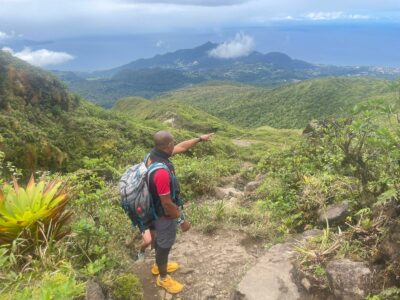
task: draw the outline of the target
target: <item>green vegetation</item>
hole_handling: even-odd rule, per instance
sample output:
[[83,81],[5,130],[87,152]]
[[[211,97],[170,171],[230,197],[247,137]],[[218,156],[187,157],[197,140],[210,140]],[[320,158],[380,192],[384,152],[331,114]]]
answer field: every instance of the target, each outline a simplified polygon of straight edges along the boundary
[[0,78],[5,88],[0,91],[7,96],[1,98],[0,131],[1,139],[0,150],[5,153],[5,161],[12,161],[14,165],[28,173],[40,170],[63,171],[72,171],[82,167],[85,158],[107,157],[108,162],[125,165],[133,159],[139,158],[137,154],[144,155],[143,147],[150,147],[153,133],[157,128],[161,128],[161,124],[148,124],[144,121],[138,122],[130,122],[114,113],[100,108],[68,93],[61,83],[52,76],[19,60],[11,59],[9,54],[0,52],[0,63],[2,67]]
[[183,192],[183,198],[189,200],[195,200],[196,198],[205,194],[213,194],[216,186],[219,184],[222,177],[231,175],[240,171],[241,163],[237,158],[226,158],[221,161],[221,157],[208,156],[199,158],[180,155],[172,159],[178,171],[177,175]]
[[[183,104],[175,111],[182,122],[178,128],[162,123],[162,119],[145,120],[144,116],[135,116],[116,111],[108,111],[69,94],[61,84],[51,76],[3,53],[1,58],[3,87],[1,92],[7,95],[0,112],[0,187],[2,191],[0,202],[2,218],[0,225],[0,239],[2,243],[0,250],[0,299],[12,299],[16,295],[21,299],[67,299],[83,297],[86,282],[93,277],[103,284],[107,292],[117,299],[125,299],[129,288],[130,299],[142,299],[143,293],[130,257],[132,250],[124,246],[129,240],[138,241],[139,233],[131,228],[128,220],[120,205],[116,182],[128,164],[139,162],[152,147],[152,134],[158,130],[167,129],[173,132],[178,142],[198,135],[206,130],[220,129],[221,134],[211,143],[202,143],[188,153],[174,158],[177,168],[181,169],[182,189],[187,200],[203,195],[212,193],[221,177],[238,171],[241,164],[238,151],[229,138],[240,130],[199,110],[189,108],[186,114]],[[11,186],[10,181],[12,174],[24,183],[33,170],[40,179],[37,185],[32,178],[25,189],[24,184]],[[68,195],[59,187],[62,181],[67,184]],[[121,226],[121,220],[126,220],[125,226]],[[54,182],[46,187],[45,182]],[[57,176],[54,171],[63,172]],[[143,99],[135,99],[140,103]]]
[[116,278],[114,282],[114,295],[115,299],[120,300],[134,300],[143,299],[143,292],[141,286],[141,284],[137,277],[131,274],[125,274]]
[[[171,130],[178,142],[208,131],[217,131],[215,139],[208,143],[201,143],[187,153],[173,158],[180,181],[187,213],[195,228],[211,233],[217,228],[242,231],[268,245],[307,228],[324,228],[324,233],[297,248],[300,254],[299,264],[303,272],[327,288],[326,265],[330,259],[342,257],[379,264],[376,281],[369,299],[395,299],[398,294],[400,270],[398,242],[399,215],[400,141],[397,86],[388,87],[387,81],[357,78],[335,78],[311,80],[270,90],[241,85],[213,83],[189,88],[165,95],[156,102],[137,97],[121,99],[112,110],[107,111],[70,94],[54,77],[0,52],[0,281],[0,299],[67,299],[83,297],[86,283],[93,278],[100,282],[104,291],[115,299],[143,299],[143,289],[135,273],[139,271],[132,261],[135,245],[140,239],[138,231],[130,228],[128,220],[120,206],[117,180],[128,165],[139,162],[152,147],[152,134],[159,129]],[[257,190],[233,201],[214,199],[215,187],[234,182],[239,189],[257,176],[261,183]],[[320,224],[319,211],[332,204],[344,202],[349,204],[349,213],[346,220],[339,224]],[[300,128],[316,117],[324,120],[311,122],[301,135],[300,129],[276,129],[268,126]],[[254,128],[245,130],[237,125],[231,125],[227,120]],[[34,170],[38,183],[26,180]]]
[[60,190],[61,182],[54,181],[47,184],[43,181],[39,182],[36,186],[32,176],[26,188],[20,187],[14,177],[14,187],[10,187],[6,183],[0,191],[0,212],[1,216],[0,225],[0,231],[2,234],[0,238],[0,245],[10,243],[18,238],[30,239],[30,244],[43,242],[49,239],[59,240],[67,233],[62,229],[72,214],[64,210],[68,200],[68,193],[61,189]]
[[[34,279],[30,279],[29,284],[21,289],[10,292],[5,292],[0,295],[0,299],[5,300],[19,299],[23,300],[40,299],[61,299],[63,300],[81,298],[85,293],[85,284],[77,282],[76,275],[70,265],[60,265],[58,270],[55,272],[46,272],[39,277]],[[2,264],[2,267],[7,269],[7,265]],[[18,277],[14,279],[21,281]]]
[[304,81],[271,89],[266,89],[242,85],[224,84],[204,84],[172,92],[161,96],[160,100],[173,100],[192,105],[211,114],[240,126],[255,127],[267,125],[277,128],[304,128],[312,119],[322,119],[347,116],[351,114],[351,110],[354,105],[375,97],[388,97],[392,99],[392,95],[388,95],[391,91],[387,81],[383,80],[366,78],[324,78]]
[[391,108],[381,101],[376,101],[356,108],[352,117],[317,123],[301,144],[286,151],[267,156],[260,160],[257,168],[268,176],[258,191],[257,202],[271,212],[272,220],[279,231],[283,233],[300,231],[319,226],[319,211],[334,203],[349,203],[349,213],[346,220],[336,228],[326,228],[323,235],[298,248],[302,256],[301,265],[304,271],[322,286],[326,286],[326,279],[318,270],[322,268],[333,258],[342,257],[374,263],[377,257],[381,258],[382,273],[377,277],[374,288],[379,291],[387,284],[396,286],[396,279],[399,275],[400,269],[396,260],[383,245],[392,237],[398,215],[392,208],[399,204],[398,194],[400,169],[398,162],[400,155],[398,147],[400,139],[400,132]]
[[[172,53],[168,53],[145,59],[140,59],[113,69],[88,73],[82,72],[78,73],[57,71],[53,72],[70,87],[74,92],[78,93],[84,98],[108,108],[112,107],[119,98],[130,96],[154,97],[166,92],[200,83],[215,81],[232,81],[266,87],[271,87],[308,79],[331,76],[357,77],[364,76],[380,78],[392,78],[397,75],[395,69],[391,71],[387,69],[383,73],[380,68],[368,67],[345,67],[325,65],[316,65],[292,58],[283,53],[275,52],[264,54],[255,51],[246,56],[230,59],[222,59],[211,57],[208,52],[219,45],[209,42],[194,48],[178,50]],[[238,120],[245,124],[243,120]],[[270,123],[264,124],[275,125]]]
[[156,120],[162,122],[166,125],[179,129],[184,129],[200,133],[203,132],[221,132],[226,135],[235,136],[243,132],[243,131],[227,122],[219,119],[201,110],[197,109],[185,104],[174,101],[159,101],[155,102],[136,97],[131,98],[125,98],[118,101],[115,105],[113,109],[125,114],[129,117],[135,117],[139,119],[150,120]]
[[134,70],[125,70],[118,73],[111,78],[94,78],[86,79],[69,72],[56,72],[60,79],[64,81],[74,92],[79,93],[82,97],[110,109],[119,98],[132,95],[144,97],[153,97],[163,92],[189,85],[198,83],[204,80],[203,78],[182,72],[183,71],[174,70],[151,68],[152,69]]

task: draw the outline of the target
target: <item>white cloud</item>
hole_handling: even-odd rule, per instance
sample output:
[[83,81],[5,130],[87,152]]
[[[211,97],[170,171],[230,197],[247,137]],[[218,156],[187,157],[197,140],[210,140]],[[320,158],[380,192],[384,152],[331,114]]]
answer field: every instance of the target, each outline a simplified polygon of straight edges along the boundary
[[238,33],[233,40],[226,42],[219,45],[215,48],[209,51],[209,55],[213,57],[220,58],[235,58],[249,55],[254,48],[254,39],[250,36],[246,35],[242,33]]
[[304,18],[307,19],[316,21],[333,20],[361,20],[370,19],[370,17],[366,15],[354,14],[350,14],[342,12],[343,11],[324,12],[320,11],[322,12],[311,12],[305,15]]
[[19,52],[14,52],[13,49],[7,47],[3,47],[2,50],[10,53],[14,56],[28,62],[30,64],[42,67],[44,66],[62,64],[75,58],[73,56],[64,52],[59,52],[51,51],[46,49],[42,49],[33,51],[29,48],[25,48]]
[[311,12],[304,14],[300,16],[295,16],[289,15],[285,17],[281,18],[274,18],[274,20],[281,21],[329,21],[352,20],[368,20],[373,18],[368,15],[356,14],[346,13],[342,11],[332,11],[330,12],[320,11],[318,12]]
[[118,34],[174,32],[178,30],[211,30],[225,28],[245,28],[250,26],[267,25],[277,21],[285,21],[284,17],[288,16],[287,21],[321,19],[330,20],[338,17],[337,12],[344,12],[339,14],[340,18],[364,21],[370,16],[372,20],[393,20],[397,22],[400,20],[400,0],[340,0],[332,1],[310,0],[200,0],[55,0],[0,0],[0,18],[2,31],[13,29],[24,34],[26,38],[38,40],[43,39],[56,39],[99,34],[109,35]]

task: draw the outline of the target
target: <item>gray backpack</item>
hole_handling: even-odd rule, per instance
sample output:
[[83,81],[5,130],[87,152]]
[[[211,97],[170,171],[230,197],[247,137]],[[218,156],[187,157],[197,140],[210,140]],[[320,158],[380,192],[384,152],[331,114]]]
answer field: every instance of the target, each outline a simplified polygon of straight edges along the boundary
[[147,167],[145,164],[149,156],[146,156],[146,159],[142,162],[131,167],[123,174],[119,182],[119,189],[121,197],[121,206],[128,215],[131,221],[133,226],[137,226],[143,231],[148,224],[157,217],[151,195],[149,191],[149,178],[152,173],[159,169],[165,169],[169,172],[168,168],[165,164],[157,162],[153,163]]

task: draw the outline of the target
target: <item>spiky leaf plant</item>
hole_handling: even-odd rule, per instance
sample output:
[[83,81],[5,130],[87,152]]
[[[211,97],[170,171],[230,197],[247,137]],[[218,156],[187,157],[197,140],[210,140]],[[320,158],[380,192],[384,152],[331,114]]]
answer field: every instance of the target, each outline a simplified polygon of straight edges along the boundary
[[48,183],[42,181],[35,183],[33,175],[25,189],[18,185],[17,181],[13,179],[13,186],[5,184],[0,190],[0,244],[9,244],[17,238],[23,238],[31,241],[30,246],[34,246],[50,240],[57,240],[68,234],[64,226],[71,216],[71,212],[66,210],[66,205],[69,199],[69,194],[64,188],[61,181],[55,180]]

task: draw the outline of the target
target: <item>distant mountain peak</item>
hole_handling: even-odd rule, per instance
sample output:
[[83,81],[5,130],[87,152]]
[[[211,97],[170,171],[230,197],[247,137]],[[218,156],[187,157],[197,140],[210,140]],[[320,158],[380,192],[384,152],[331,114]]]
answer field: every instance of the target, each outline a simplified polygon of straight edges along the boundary
[[219,44],[210,42],[211,41],[207,41],[207,42],[199,46],[194,48],[195,49],[201,49],[207,51],[211,50],[217,47],[218,47]]
[[244,56],[228,58],[222,58],[210,55],[210,51],[222,45],[208,41],[196,47],[188,49],[181,49],[163,54],[158,54],[151,58],[143,59],[139,59],[127,64],[110,70],[97,72],[97,75],[102,76],[111,77],[122,71],[136,71],[144,69],[154,69],[154,68],[184,71],[202,71],[224,69],[230,68],[234,65],[248,65],[246,66],[265,64],[272,65],[277,68],[286,70],[291,69],[302,69],[313,68],[313,65],[303,61],[293,59],[284,53],[278,52],[272,52],[265,54],[255,51],[250,52],[248,55]]

